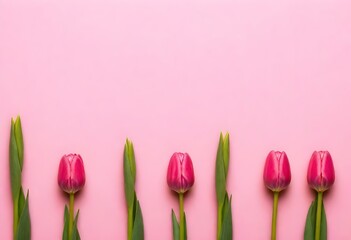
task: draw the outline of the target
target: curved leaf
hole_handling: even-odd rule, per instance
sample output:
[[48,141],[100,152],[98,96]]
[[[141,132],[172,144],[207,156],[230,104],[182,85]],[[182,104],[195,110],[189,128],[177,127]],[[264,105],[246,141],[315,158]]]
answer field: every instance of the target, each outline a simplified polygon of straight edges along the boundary
[[26,198],[24,207],[19,219],[19,223],[16,236],[17,236],[17,240],[30,240],[31,238],[31,226],[29,210],[28,204],[29,198],[29,192],[27,192],[27,196]]
[[143,240],[144,238],[144,232],[143,219],[142,212],[141,210],[139,201],[136,201],[136,209],[134,222],[133,229],[132,240]]
[[20,116],[18,116],[15,121],[14,124],[14,130],[17,147],[19,161],[21,169],[22,172],[23,167],[24,149],[23,138],[21,122]]
[[20,219],[21,213],[22,213],[26,203],[26,199],[24,195],[22,187],[21,186],[19,194],[18,209],[18,219]]
[[172,219],[173,235],[173,240],[179,240],[180,238],[180,233],[179,224],[177,220],[176,216],[172,208]]
[[68,234],[69,228],[69,213],[67,205],[65,205],[64,214],[64,227],[62,236],[62,240],[68,240],[68,238],[69,232]]
[[11,124],[10,143],[9,150],[10,170],[10,178],[12,195],[13,201],[18,200],[20,190],[21,186],[21,167],[19,161],[18,149],[17,146],[15,134],[15,127],[14,122],[12,119]]
[[229,133],[226,133],[223,139],[223,158],[225,173],[225,179],[227,179],[228,172],[229,166],[230,150]]
[[[315,238],[316,217],[317,207],[317,196],[316,194],[316,199],[312,202],[309,208],[306,220],[305,228],[304,233],[304,240],[314,240]],[[321,240],[327,240],[327,223],[325,211],[324,207],[324,203],[322,201],[322,206],[321,225]]]
[[133,145],[127,138],[126,143],[124,149],[124,159],[123,163],[124,173],[124,187],[126,200],[128,208],[129,209],[133,207],[134,203],[135,179],[136,171],[134,155]]
[[226,178],[224,162],[223,153],[223,145],[224,145],[223,141],[223,137],[222,132],[220,136],[217,152],[216,163],[216,170],[215,174],[216,182],[216,195],[218,204],[219,204],[223,203],[225,195],[226,189]]
[[228,201],[228,196],[226,193],[225,202],[225,203],[223,207],[223,221],[221,235],[221,240],[231,240],[232,238],[232,215],[231,204],[232,196]]
[[172,219],[173,235],[173,240],[179,240],[179,224],[177,220],[177,218],[172,208]]
[[79,209],[78,211],[73,222],[72,236],[72,240],[80,240],[80,237],[79,232],[77,227],[79,214]]

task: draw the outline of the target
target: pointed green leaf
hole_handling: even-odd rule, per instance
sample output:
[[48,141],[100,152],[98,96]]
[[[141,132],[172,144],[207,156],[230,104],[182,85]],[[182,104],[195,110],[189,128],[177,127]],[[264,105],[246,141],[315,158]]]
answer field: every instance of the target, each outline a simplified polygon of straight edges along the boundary
[[73,222],[72,236],[72,240],[80,240],[80,237],[79,232],[77,227],[79,214],[79,209],[78,211]]
[[22,187],[21,186],[19,195],[18,208],[18,219],[20,219],[21,213],[22,213],[25,206],[26,199],[25,198]]
[[19,219],[19,223],[16,236],[17,236],[17,240],[30,240],[31,238],[31,226],[29,210],[28,202],[29,200],[29,192],[27,192],[27,194],[24,207],[20,217]]
[[223,158],[225,174],[225,179],[227,179],[228,172],[229,166],[230,150],[229,133],[226,133],[226,134],[223,140]]
[[172,208],[172,219],[173,235],[173,240],[179,240],[180,238],[180,233],[179,224],[177,220],[176,216]]
[[17,145],[15,137],[15,127],[14,122],[15,121],[11,120],[11,126],[10,143],[9,150],[10,170],[10,174],[11,188],[13,201],[18,200],[21,186],[21,167],[20,167],[18,151]]
[[124,159],[123,163],[124,173],[124,187],[126,200],[128,208],[129,209],[133,207],[134,203],[135,180],[135,173],[136,175],[135,168],[135,163],[133,146],[131,142],[127,139],[126,142],[124,149]]
[[228,195],[226,194],[224,207],[223,208],[223,221],[221,233],[221,240],[231,240],[232,238],[232,217],[231,204],[232,196],[228,201]]
[[316,201],[313,201],[310,206],[308,212],[305,225],[304,236],[304,240],[314,240],[315,236],[315,232],[316,216]]
[[64,225],[62,237],[62,240],[68,240],[69,232],[68,234],[69,228],[69,211],[67,205],[65,205],[64,214]]
[[134,147],[132,142],[128,139],[126,141],[127,153],[127,157],[130,164],[130,171],[134,181],[135,183],[136,177],[136,165],[135,160]]
[[136,210],[134,222],[133,229],[132,240],[144,240],[144,229],[142,212],[141,210],[139,201],[136,201]]
[[15,137],[17,146],[18,156],[21,169],[22,171],[23,167],[23,159],[24,153],[23,149],[24,149],[22,130],[21,121],[20,116],[18,116],[15,121],[14,126]]
[[217,151],[216,166],[215,179],[216,177],[216,192],[217,200],[218,204],[222,204],[224,200],[226,189],[226,178],[224,162],[223,155],[223,137],[222,133],[221,133]]
[[136,192],[134,192],[133,206],[133,210],[132,213],[133,213],[132,217],[133,221],[133,225],[134,225],[135,215],[136,217],[137,205],[137,201],[138,201],[136,196]]
[[[317,196],[316,198],[311,204],[307,215],[304,233],[304,240],[314,240],[315,238],[316,217],[317,207]],[[321,240],[327,240],[327,224],[325,211],[323,202],[322,204],[322,208],[321,223]]]

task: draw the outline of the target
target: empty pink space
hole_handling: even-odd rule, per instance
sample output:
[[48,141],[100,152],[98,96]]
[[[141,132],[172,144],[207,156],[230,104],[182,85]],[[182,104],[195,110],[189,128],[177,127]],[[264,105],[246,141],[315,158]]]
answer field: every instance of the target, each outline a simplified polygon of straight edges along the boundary
[[272,196],[263,184],[263,170],[266,157],[270,150],[286,151],[290,162],[292,178],[290,187],[280,196],[277,231],[278,239],[291,240],[302,239],[306,215],[315,193],[308,187],[306,178],[308,163],[314,150],[329,150],[334,160],[336,183],[324,198],[328,221],[328,238],[335,240],[351,239],[351,163],[350,159],[351,135],[351,2],[341,0],[297,1],[210,1],[169,1],[78,0],[72,1],[0,0],[0,239],[12,239],[12,205],[9,178],[8,149],[11,117],[21,114],[25,145],[23,188],[30,191],[30,209],[32,220],[32,240],[61,239],[64,204],[68,202],[68,196],[61,191],[57,183],[58,165],[63,154],[80,153],[84,161],[86,176],[85,188],[76,196],[76,207],[80,209],[79,230],[83,240],[114,239],[126,239],[127,216],[123,185],[123,146],[127,137],[134,142],[137,167],[137,180],[136,189],[144,216],[145,240],[172,239],[171,209],[178,211],[177,196],[168,188],[166,178],[168,162],[174,152],[188,152],[194,162],[195,186],[184,196],[188,227],[188,240],[210,240],[216,237],[215,159],[220,131],[229,131],[231,136],[231,157],[227,189],[232,196],[234,239],[245,240],[270,239]]

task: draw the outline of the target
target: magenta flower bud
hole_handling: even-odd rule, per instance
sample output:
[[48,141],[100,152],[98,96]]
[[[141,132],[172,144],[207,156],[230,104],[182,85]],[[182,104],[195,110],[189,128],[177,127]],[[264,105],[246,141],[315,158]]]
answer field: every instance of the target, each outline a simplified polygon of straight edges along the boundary
[[333,184],[335,180],[335,175],[333,163],[332,158],[329,152],[327,151],[318,151],[320,152],[315,151],[312,155],[309,164],[307,176],[307,180],[310,187],[314,189],[318,192],[323,192],[329,189]]
[[78,154],[67,154],[69,155],[64,155],[61,159],[59,167],[58,176],[58,183],[62,190],[68,193],[75,193],[83,188],[83,187],[85,183],[85,173],[84,168],[83,161],[80,155]]
[[268,155],[266,159],[264,170],[263,178],[264,180],[265,186],[274,192],[279,192],[287,188],[291,181],[291,173],[290,168],[289,161],[285,152],[273,151],[271,151]]
[[167,181],[169,188],[179,193],[184,193],[190,189],[193,185],[195,180],[193,166],[192,161],[190,157],[187,153],[174,153],[171,158],[169,163],[167,175]]

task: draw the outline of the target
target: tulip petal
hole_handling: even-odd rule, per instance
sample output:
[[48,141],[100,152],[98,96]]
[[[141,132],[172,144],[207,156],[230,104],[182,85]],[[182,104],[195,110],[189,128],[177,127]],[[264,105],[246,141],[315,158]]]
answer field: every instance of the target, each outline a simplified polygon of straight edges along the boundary
[[321,169],[323,170],[322,175],[326,182],[323,184],[328,188],[335,183],[335,172],[333,162],[331,156],[329,152],[325,151],[322,160],[323,158]]
[[263,177],[266,187],[273,191],[278,192],[285,189],[290,184],[291,180],[291,175],[289,162],[287,156],[285,152],[271,151],[267,156],[265,164]]
[[62,189],[66,192],[68,193],[72,190],[70,173],[71,172],[70,168],[70,163],[66,155],[62,157],[62,158],[59,165],[58,178],[58,183],[61,188]]
[[181,171],[181,188],[183,192],[185,192],[192,187],[193,184],[195,180],[194,173],[193,165],[189,155],[186,153],[185,153],[182,158]]
[[70,175],[71,186],[73,193],[74,193],[80,190],[84,187],[85,183],[85,176],[84,165],[81,157],[79,156],[81,155],[76,155],[72,160],[70,164],[71,166],[71,177]]
[[167,174],[167,182],[170,188],[175,191],[179,193],[181,191],[182,187],[182,183],[183,179],[182,180],[182,175],[181,170],[182,172],[182,166],[181,162],[183,157],[182,158],[182,154],[176,153],[174,153],[171,158],[169,164]]
[[321,192],[325,191],[331,187],[334,183],[335,179],[335,175],[333,163],[330,153],[327,151],[318,151],[320,152],[315,151],[312,155],[311,159],[309,163],[307,175],[307,179],[309,186],[319,192]]

